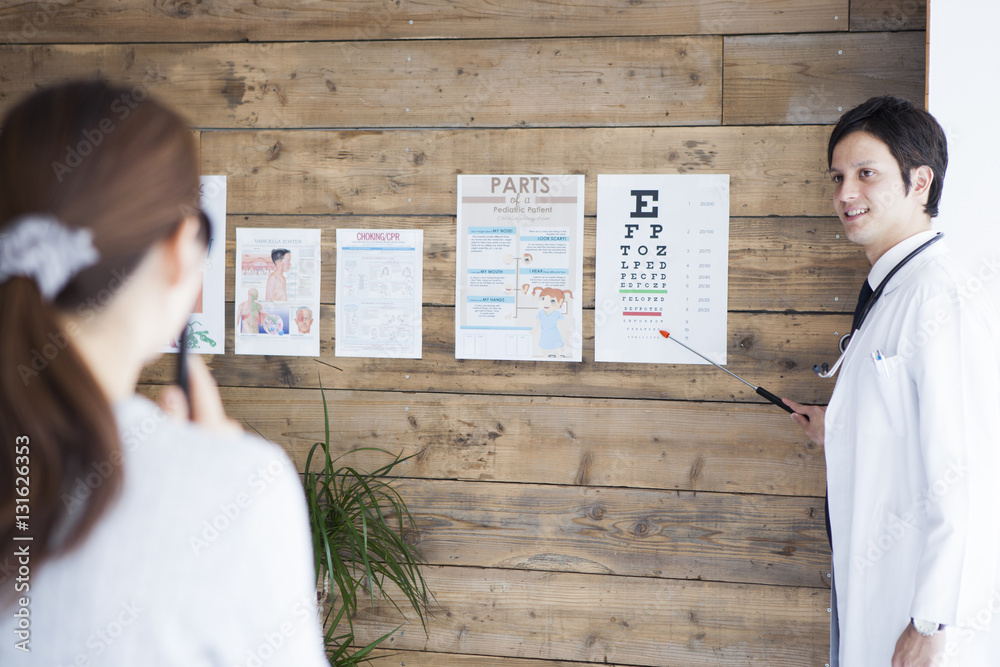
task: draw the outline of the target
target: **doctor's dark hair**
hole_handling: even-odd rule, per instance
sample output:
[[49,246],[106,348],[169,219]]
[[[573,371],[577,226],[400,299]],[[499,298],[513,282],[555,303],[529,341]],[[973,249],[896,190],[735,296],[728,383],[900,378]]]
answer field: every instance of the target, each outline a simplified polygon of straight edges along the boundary
[[[71,229],[89,228],[100,260],[75,276],[51,301],[44,299],[34,279],[16,276],[0,283],[0,310],[5,316],[0,331],[0,550],[13,554],[15,536],[30,536],[34,564],[79,545],[109,507],[121,484],[122,441],[110,402],[78,349],[74,337],[111,302],[152,247],[175,232],[186,218],[198,209],[198,167],[196,145],[186,123],[175,113],[148,97],[144,87],[119,88],[100,81],[70,83],[36,92],[10,109],[0,124],[0,234],[18,218],[30,214],[49,214]],[[30,473],[30,531],[18,530],[15,508],[26,472]]]
[[948,161],[946,136],[940,125],[931,114],[907,100],[891,96],[881,96],[872,98],[847,112],[842,116],[831,134],[828,146],[828,169],[832,163],[832,157],[835,146],[847,135],[859,131],[867,133],[885,143],[900,169],[906,193],[911,187],[910,170],[926,165],[934,172],[924,211],[931,217],[936,217]]

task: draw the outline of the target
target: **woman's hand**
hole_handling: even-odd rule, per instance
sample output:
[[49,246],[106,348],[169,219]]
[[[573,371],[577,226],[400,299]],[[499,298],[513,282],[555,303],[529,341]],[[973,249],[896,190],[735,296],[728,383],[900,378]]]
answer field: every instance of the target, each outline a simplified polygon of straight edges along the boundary
[[169,386],[162,391],[158,400],[160,407],[171,417],[181,420],[189,420],[214,433],[221,435],[232,436],[242,433],[242,429],[238,423],[226,416],[214,378],[200,355],[193,354],[188,356],[188,369],[191,397],[189,410],[188,402],[183,391],[176,385]]

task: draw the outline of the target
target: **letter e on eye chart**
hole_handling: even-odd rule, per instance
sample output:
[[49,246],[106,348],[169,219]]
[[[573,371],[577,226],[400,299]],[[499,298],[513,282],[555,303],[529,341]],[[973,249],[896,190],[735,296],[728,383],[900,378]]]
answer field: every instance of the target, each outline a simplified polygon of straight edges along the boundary
[[595,322],[595,361],[685,364],[709,363],[679,345],[667,345],[658,331],[665,330],[720,364],[726,364],[728,279],[729,175],[598,175]]

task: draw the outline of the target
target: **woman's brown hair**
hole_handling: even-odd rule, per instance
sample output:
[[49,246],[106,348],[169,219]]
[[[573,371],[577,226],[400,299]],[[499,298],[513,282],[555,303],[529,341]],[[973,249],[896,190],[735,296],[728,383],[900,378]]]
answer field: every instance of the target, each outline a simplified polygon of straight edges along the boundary
[[[198,178],[197,155],[192,133],[177,114],[148,97],[145,87],[120,88],[98,81],[72,83],[35,93],[12,109],[3,120],[0,135],[0,235],[21,216],[36,214],[53,216],[70,229],[90,228],[99,262],[74,276],[51,302],[44,299],[33,279],[15,276],[0,284],[0,425],[0,540],[5,558],[14,550],[15,536],[31,536],[31,564],[77,546],[107,509],[121,484],[121,442],[110,404],[73,342],[73,328],[65,326],[67,315],[84,324],[98,315],[153,245],[173,232],[184,217],[196,210]],[[27,520],[15,507],[25,482],[16,478],[29,476]],[[22,475],[24,448],[15,449],[27,440],[27,475]]]

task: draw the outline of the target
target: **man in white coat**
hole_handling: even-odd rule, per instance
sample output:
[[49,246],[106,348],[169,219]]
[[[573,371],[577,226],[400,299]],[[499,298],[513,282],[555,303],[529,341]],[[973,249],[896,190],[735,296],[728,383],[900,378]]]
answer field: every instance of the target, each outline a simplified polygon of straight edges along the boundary
[[1000,410],[1000,324],[980,282],[971,281],[930,226],[940,198],[947,161],[945,133],[931,115],[903,99],[876,97],[845,114],[831,133],[827,158],[835,189],[833,204],[850,241],[861,245],[872,265],[828,408],[808,406],[784,399],[798,414],[792,416],[814,442],[825,446],[834,577],[831,664],[843,667],[994,667],[1000,664],[1000,465],[997,415]]

